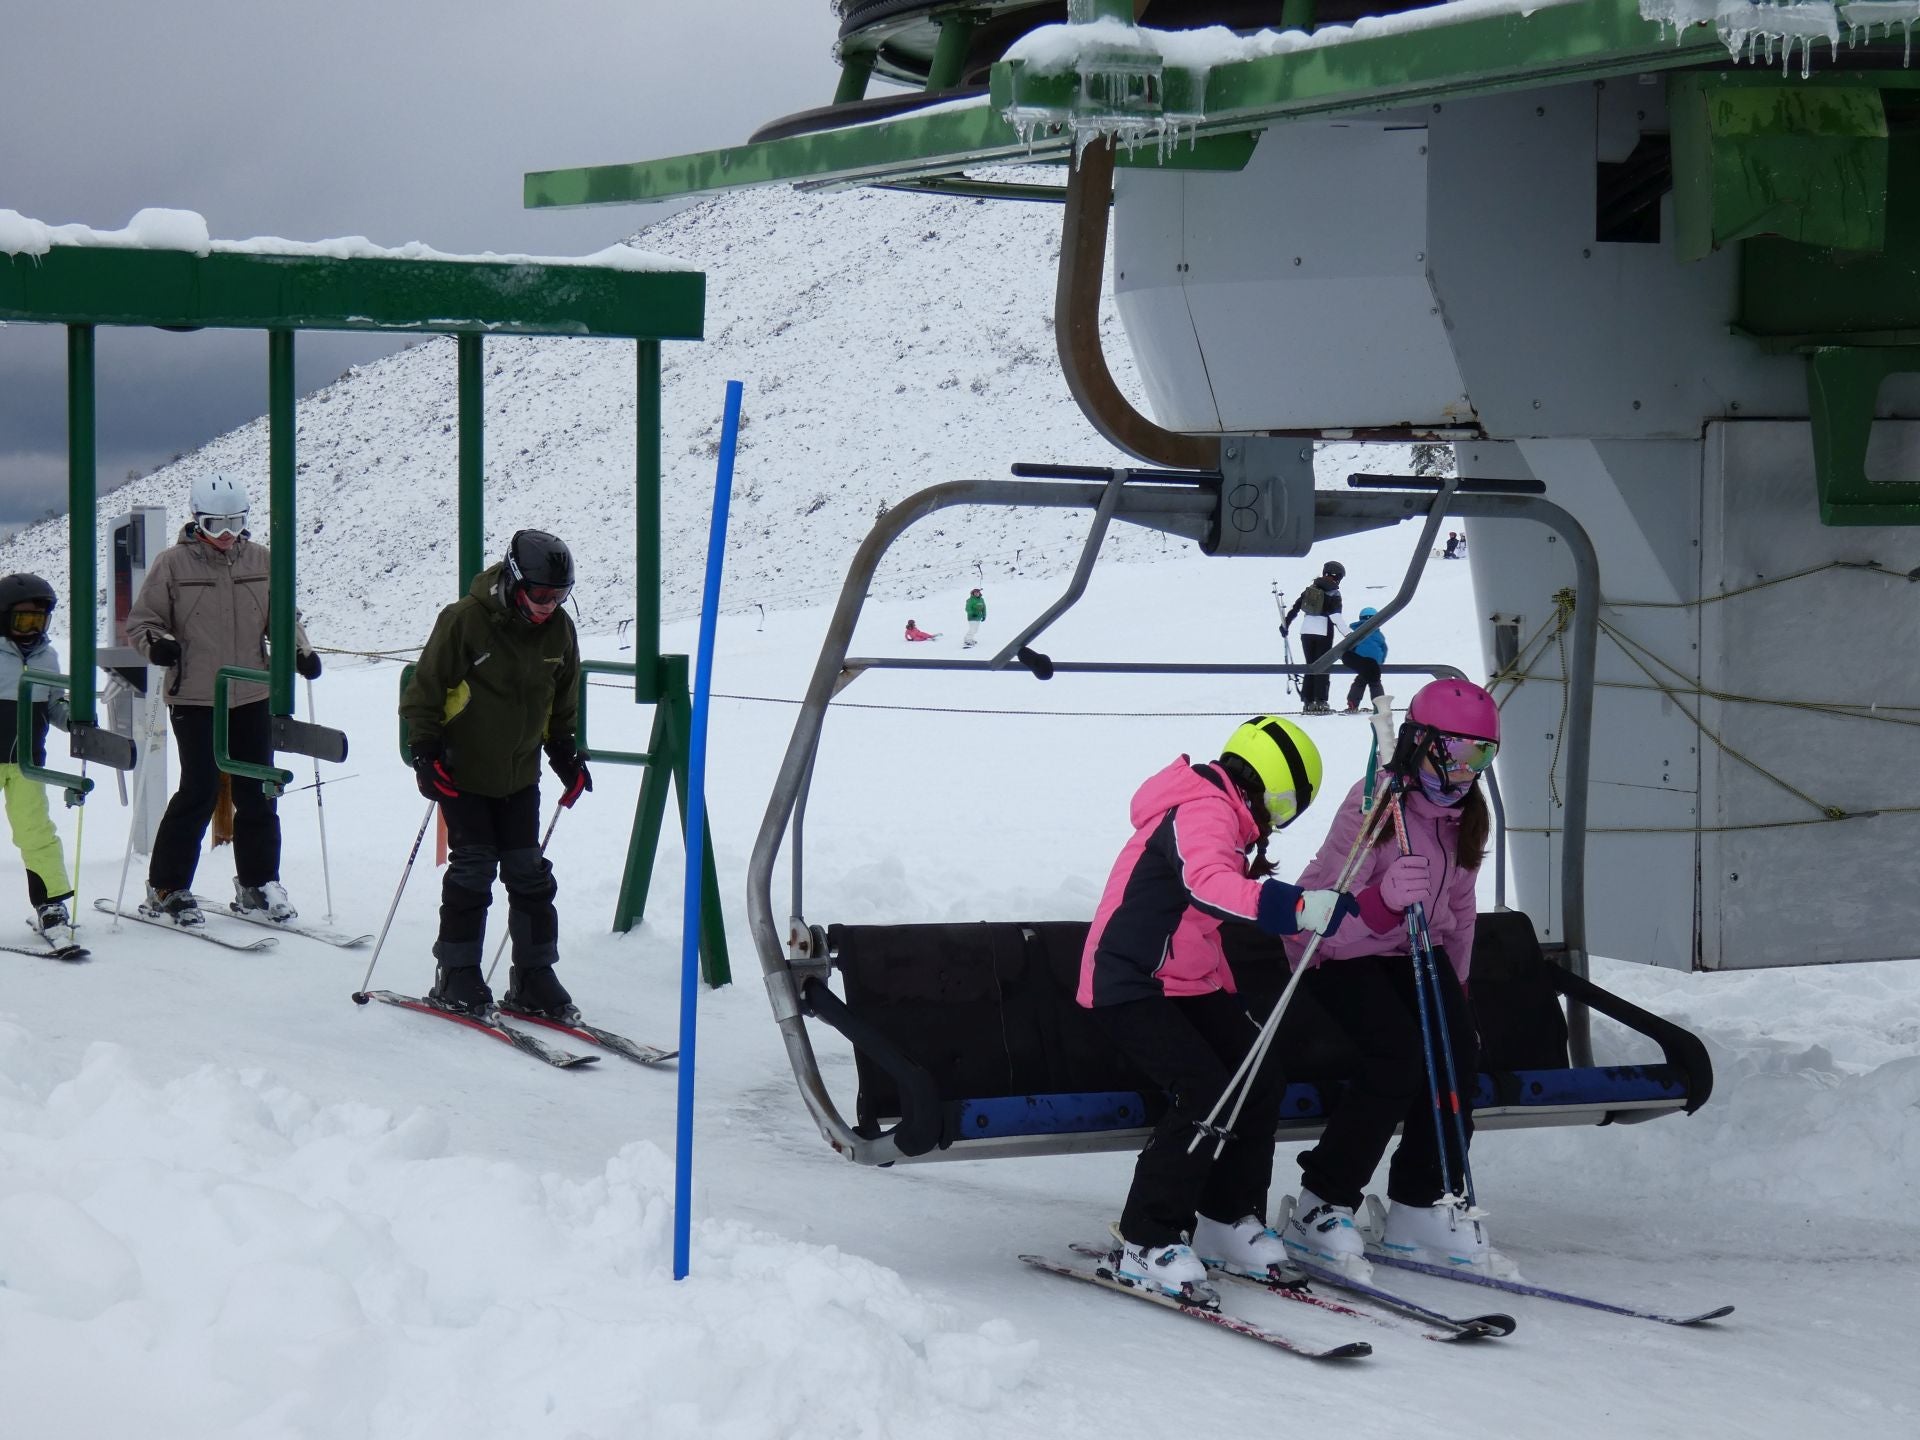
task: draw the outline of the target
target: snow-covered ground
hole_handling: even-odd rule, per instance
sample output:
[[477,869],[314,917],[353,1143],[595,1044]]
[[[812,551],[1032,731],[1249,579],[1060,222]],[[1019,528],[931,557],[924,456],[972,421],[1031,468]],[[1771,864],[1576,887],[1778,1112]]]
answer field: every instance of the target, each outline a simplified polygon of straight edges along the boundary
[[[1467,1350],[1372,1328],[1373,1359],[1317,1367],[1100,1292],[1027,1271],[1013,1255],[1099,1235],[1123,1197],[1131,1157],[1116,1155],[858,1169],[832,1155],[803,1112],[746,939],[744,864],[826,613],[791,606],[721,619],[709,787],[736,984],[701,994],[692,1278],[670,1280],[674,1075],[612,1060],[560,1073],[430,1017],[349,1003],[368,958],[286,937],[272,954],[242,955],[89,914],[87,966],[0,954],[0,1435],[64,1437],[898,1437],[1336,1434],[1349,1437],[1911,1437],[1920,1427],[1911,1353],[1920,1263],[1920,965],[1903,964],[1695,976],[1599,961],[1596,978],[1705,1035],[1717,1068],[1715,1098],[1700,1114],[1636,1127],[1491,1133],[1475,1144],[1476,1172],[1498,1241],[1536,1279],[1676,1309],[1734,1302],[1730,1322],[1688,1332],[1515,1298],[1516,1336]],[[1211,753],[1239,717],[1286,702],[1274,685],[1248,681],[871,674],[832,716],[808,821],[808,919],[830,921],[1086,917],[1120,842],[1131,788],[1177,752]],[[671,1045],[678,1021],[680,851],[668,836],[647,922],[626,937],[607,933],[639,778],[605,765],[552,841],[563,909],[563,975],[589,1013],[610,1027]],[[1273,584],[1296,591],[1314,565],[1201,559],[1177,546],[1163,563],[1100,566],[1088,596],[1042,642],[1056,658],[1274,658]],[[356,747],[326,805],[338,923],[377,929],[424,806],[392,752],[396,667],[336,661],[318,687],[323,719],[347,727]],[[1476,671],[1467,567],[1441,564],[1389,635],[1395,660],[1443,659]],[[424,862],[408,890],[373,983],[416,991],[429,982],[436,877]],[[86,808],[81,902],[115,891],[126,830],[109,782]],[[1390,593],[1410,532],[1340,541],[1350,610]],[[324,910],[311,791],[283,802],[287,879],[307,915]],[[643,749],[649,716],[612,688],[592,692],[598,744]],[[1051,598],[1059,583],[1006,578],[989,587],[991,640]],[[1358,774],[1366,742],[1360,721],[1308,720],[1335,779]],[[1247,1311],[1311,1336],[1353,1338],[1356,1323],[1238,1292]],[[872,603],[857,652],[902,652],[907,600]],[[1328,820],[1324,803],[1278,846],[1283,869],[1303,863]],[[971,569],[951,575],[934,607],[949,652]],[[844,1046],[817,1034],[827,1077],[850,1107],[853,1067]],[[1483,1308],[1492,1295],[1434,1281],[1425,1293],[1454,1309]],[[198,889],[223,899],[232,873],[224,851],[204,860]],[[1601,1026],[1601,1058],[1645,1059],[1640,1043]],[[1295,1183],[1292,1148],[1281,1149],[1276,1194]],[[767,458],[747,455],[737,483],[765,479]],[[670,647],[691,649],[691,622],[669,626]]]

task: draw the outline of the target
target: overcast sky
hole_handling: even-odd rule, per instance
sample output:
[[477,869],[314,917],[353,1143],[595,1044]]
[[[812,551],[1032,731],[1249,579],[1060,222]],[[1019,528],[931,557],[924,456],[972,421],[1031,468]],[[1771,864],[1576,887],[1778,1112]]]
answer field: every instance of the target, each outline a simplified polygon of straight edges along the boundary
[[[642,160],[741,142],[765,120],[830,101],[838,73],[830,55],[837,25],[830,0],[69,0],[9,6],[0,34],[0,206],[46,222],[119,229],[143,206],[199,211],[217,239],[366,237],[389,246],[418,240],[448,252],[587,253],[619,240],[663,213],[647,206],[528,212],[520,207],[524,171]],[[98,335],[98,471],[102,490],[260,414],[266,409],[266,339],[258,332],[179,334],[111,329]],[[0,326],[0,526],[66,507],[65,338],[60,327]],[[365,337],[301,335],[296,347],[303,392],[393,347]]]

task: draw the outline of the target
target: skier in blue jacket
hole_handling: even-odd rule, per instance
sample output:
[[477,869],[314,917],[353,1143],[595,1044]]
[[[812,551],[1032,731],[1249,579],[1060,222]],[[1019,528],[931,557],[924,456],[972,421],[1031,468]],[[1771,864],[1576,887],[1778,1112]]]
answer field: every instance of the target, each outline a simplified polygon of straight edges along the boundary
[[[1360,703],[1363,689],[1369,691],[1376,702],[1383,693],[1380,668],[1387,660],[1388,648],[1383,629],[1377,629],[1349,650],[1344,658],[1347,665],[1357,673],[1349,689],[1344,714],[1361,714]],[[1376,607],[1364,607],[1354,624],[1349,627],[1350,632],[1357,630],[1378,613]]]

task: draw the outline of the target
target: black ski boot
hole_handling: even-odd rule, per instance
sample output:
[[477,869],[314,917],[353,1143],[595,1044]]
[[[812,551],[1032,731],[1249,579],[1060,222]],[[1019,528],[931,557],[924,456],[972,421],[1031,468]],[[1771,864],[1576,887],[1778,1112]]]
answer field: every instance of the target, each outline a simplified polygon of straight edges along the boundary
[[149,884],[146,900],[137,907],[150,918],[170,920],[174,924],[187,928],[204,927],[206,923],[205,916],[191,890],[184,888],[164,891]]
[[476,965],[441,966],[437,971],[436,981],[427,998],[435,1006],[453,1013],[482,1017],[494,1008],[494,999],[480,968]]
[[511,969],[509,988],[501,1004],[508,1011],[564,1022],[579,1019],[579,1013],[566,989],[558,980],[551,965],[513,965]]

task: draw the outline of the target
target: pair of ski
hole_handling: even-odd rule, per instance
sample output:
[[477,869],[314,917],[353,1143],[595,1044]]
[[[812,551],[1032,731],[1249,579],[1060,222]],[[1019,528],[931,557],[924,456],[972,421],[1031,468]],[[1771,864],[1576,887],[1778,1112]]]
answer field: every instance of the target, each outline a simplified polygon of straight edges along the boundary
[[[1417,1324],[1428,1338],[1446,1342],[1511,1335],[1516,1321],[1502,1313],[1455,1318],[1394,1292],[1297,1259],[1291,1263],[1309,1278],[1344,1292],[1345,1300],[1333,1300],[1295,1284],[1222,1269],[1211,1272],[1239,1282],[1256,1285],[1293,1300],[1383,1324],[1392,1324],[1374,1310]],[[1073,1252],[1096,1262],[1092,1269],[1026,1254],[1018,1258],[1034,1267],[1108,1288],[1218,1325],[1283,1350],[1316,1359],[1356,1358],[1372,1352],[1364,1341],[1329,1347],[1315,1346],[1205,1305],[1121,1282],[1112,1267],[1113,1249],[1076,1244]],[[1691,1314],[1675,1315],[1539,1286],[1527,1282],[1437,1266],[1385,1254],[1369,1254],[1374,1263],[1517,1294],[1679,1327],[1692,1327],[1733,1314],[1732,1304]]]
[[73,963],[83,962],[91,958],[91,952],[79,943],[56,944],[46,938],[34,921],[28,920],[27,927],[41,942],[36,946],[20,946],[0,944],[0,950],[26,955]]
[[[1297,1267],[1308,1277],[1346,1292],[1339,1300],[1314,1292],[1297,1274],[1283,1277],[1215,1267],[1209,1274],[1268,1291],[1287,1300],[1387,1328],[1408,1325],[1427,1339],[1445,1343],[1504,1337],[1516,1328],[1512,1317],[1502,1314],[1454,1317],[1385,1291],[1315,1267]],[[1121,1282],[1113,1268],[1117,1250],[1074,1243],[1072,1252],[1095,1262],[1092,1272],[1031,1256],[1022,1256],[1023,1261],[1057,1273],[1098,1283],[1144,1299],[1159,1301],[1184,1312],[1202,1311],[1209,1320],[1279,1348],[1315,1359],[1357,1358],[1372,1352],[1366,1341],[1320,1348],[1206,1305],[1181,1299]]]
[[[240,941],[218,933],[211,925],[182,926],[167,918],[147,914],[139,908],[120,909],[104,897],[94,900],[94,908],[102,913],[153,926],[234,951],[259,952],[274,948],[277,942],[271,938]],[[260,914],[229,908],[203,910],[207,916],[244,923],[280,933],[293,934],[338,948],[356,948],[372,941],[372,934],[355,935],[297,921],[278,922]]]
[[644,1066],[653,1066],[675,1057],[678,1052],[648,1045],[578,1019],[560,1020],[494,1006],[481,1016],[446,1009],[426,999],[385,990],[372,990],[353,994],[354,1003],[363,1005],[373,1000],[436,1017],[491,1036],[556,1068],[569,1069],[595,1063],[601,1058],[598,1054],[573,1052],[549,1043],[521,1026],[537,1026],[562,1033]]

